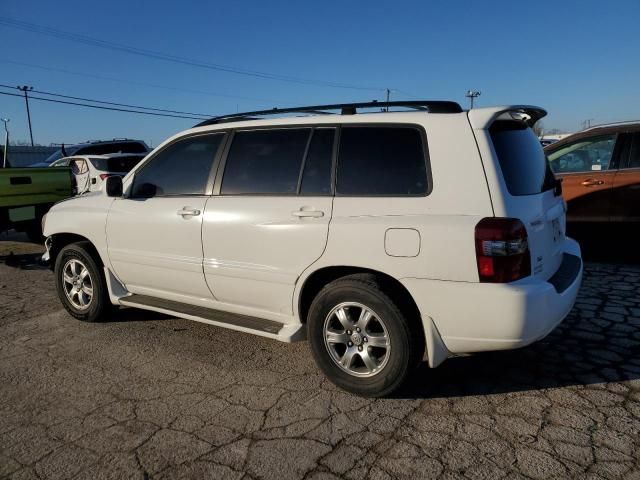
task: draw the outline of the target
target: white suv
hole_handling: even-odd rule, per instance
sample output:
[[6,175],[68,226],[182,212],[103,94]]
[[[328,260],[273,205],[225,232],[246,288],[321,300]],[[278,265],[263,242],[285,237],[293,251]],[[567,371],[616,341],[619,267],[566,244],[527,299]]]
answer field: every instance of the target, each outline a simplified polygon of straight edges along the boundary
[[51,163],[49,167],[70,167],[74,180],[76,194],[82,194],[91,191],[97,191],[101,189],[105,179],[111,175],[115,175],[124,176],[147,155],[145,154],[130,154],[114,153],[116,154],[94,155],[87,155],[62,158]]
[[[55,204],[44,221],[48,259],[54,267],[58,295],[73,317],[90,322],[104,319],[114,305],[142,308],[288,342],[307,338],[318,366],[339,387],[358,394],[376,396],[392,393],[423,358],[433,367],[455,354],[522,347],[544,337],[561,322],[573,306],[583,274],[579,245],[565,236],[565,202],[531,125],[547,112],[532,106],[509,106],[463,111],[457,103],[419,101],[336,105],[256,112],[213,119],[166,140],[124,178],[109,177],[103,190]],[[282,118],[282,113],[311,112],[315,115]],[[355,111],[375,107],[373,114]],[[336,115],[321,114],[340,109]]]

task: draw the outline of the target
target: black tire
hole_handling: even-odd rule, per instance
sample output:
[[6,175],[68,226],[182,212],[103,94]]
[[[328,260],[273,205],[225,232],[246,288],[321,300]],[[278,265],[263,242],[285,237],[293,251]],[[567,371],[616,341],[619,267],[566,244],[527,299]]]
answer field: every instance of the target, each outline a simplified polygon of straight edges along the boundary
[[[112,310],[107,287],[99,259],[94,258],[95,253],[89,242],[79,242],[68,245],[61,250],[57,256],[54,269],[57,293],[65,309],[76,319],[87,322],[99,322],[108,317]],[[85,266],[89,273],[92,290],[92,296],[86,308],[77,308],[67,296],[63,276],[63,270],[69,261],[74,259],[78,260]]]
[[[417,327],[416,319],[407,319],[398,306],[385,291],[383,283],[374,276],[367,274],[357,274],[341,278],[326,285],[317,295],[311,305],[308,317],[308,336],[312,352],[317,365],[333,384],[347,391],[361,396],[376,397],[387,396],[400,387],[421,358],[424,351],[424,335],[421,328]],[[383,323],[388,333],[390,347],[386,364],[376,373],[369,377],[361,377],[350,374],[337,365],[325,343],[325,320],[335,307],[346,302],[354,302],[364,305],[374,311]]]

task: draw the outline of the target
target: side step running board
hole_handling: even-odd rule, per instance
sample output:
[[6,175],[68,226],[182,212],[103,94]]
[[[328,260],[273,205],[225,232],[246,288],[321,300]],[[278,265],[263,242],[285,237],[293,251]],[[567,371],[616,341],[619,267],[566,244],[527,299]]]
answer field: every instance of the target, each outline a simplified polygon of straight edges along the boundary
[[120,298],[120,303],[127,306],[143,308],[151,308],[174,312],[178,315],[182,314],[188,316],[219,323],[267,333],[277,335],[285,325],[275,321],[221,311],[198,306],[195,306],[173,301],[149,296],[133,294],[129,296]]

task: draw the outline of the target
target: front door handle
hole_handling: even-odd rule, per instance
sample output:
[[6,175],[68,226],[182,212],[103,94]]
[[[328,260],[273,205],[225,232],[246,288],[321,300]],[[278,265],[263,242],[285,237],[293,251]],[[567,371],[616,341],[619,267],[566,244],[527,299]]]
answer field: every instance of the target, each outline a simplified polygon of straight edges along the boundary
[[602,180],[593,179],[591,178],[592,179],[587,179],[582,182],[581,184],[584,186],[595,186],[604,184],[605,182]]
[[300,210],[292,212],[293,216],[301,218],[306,217],[323,217],[325,212],[317,210],[312,210],[300,209]]
[[183,209],[177,211],[177,214],[184,217],[189,216],[196,216],[200,215],[201,211],[200,210],[188,207],[184,207]]

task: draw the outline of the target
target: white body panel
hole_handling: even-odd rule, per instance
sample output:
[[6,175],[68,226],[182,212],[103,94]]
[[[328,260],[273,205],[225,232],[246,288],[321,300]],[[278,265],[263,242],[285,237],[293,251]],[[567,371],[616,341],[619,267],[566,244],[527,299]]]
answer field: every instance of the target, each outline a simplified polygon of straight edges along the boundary
[[[553,225],[564,225],[564,204],[553,192],[523,197],[509,196],[487,130],[493,120],[506,111],[530,107],[499,107],[455,114],[395,113],[287,118],[234,122],[191,129],[165,141],[156,151],[182,136],[228,129],[271,126],[364,123],[383,123],[417,125],[426,132],[432,188],[426,196],[400,197],[206,196],[149,199],[145,200],[109,199],[103,192],[54,205],[46,220],[45,235],[72,233],[85,237],[95,245],[109,273],[110,292],[115,303],[127,304],[127,294],[136,293],[282,322],[285,326],[278,335],[252,331],[256,334],[287,341],[303,337],[299,300],[307,279],[324,267],[354,267],[381,272],[399,281],[409,291],[420,311],[431,366],[441,363],[449,353],[461,353],[523,346],[544,336],[565,317],[575,301],[581,275],[560,295],[547,280],[557,270],[564,252],[579,256],[579,246],[569,239],[553,242],[548,230]],[[494,216],[520,218],[525,225],[532,245],[532,276],[507,284],[479,283],[473,230],[481,219]],[[322,217],[300,218],[291,214],[304,207],[323,212]],[[184,219],[176,213],[185,206],[202,211],[200,215]],[[125,193],[131,184],[136,168],[124,178]],[[193,320],[207,321],[190,315],[180,315]],[[247,329],[221,324],[242,331]]]
[[[202,217],[208,197],[202,195],[192,197],[162,197],[143,199],[116,199],[109,212],[106,224],[106,232],[109,256],[114,272],[131,293],[144,294],[179,301],[187,302],[191,299],[213,299],[202,274],[202,244],[201,237]],[[179,215],[185,208],[199,211],[197,215]]]
[[[326,245],[333,197],[218,196],[209,198],[206,207],[202,236],[204,256],[204,271],[207,282],[219,302],[245,306],[275,313],[292,316],[292,298],[293,290],[300,274],[323,254]],[[304,210],[322,213],[317,217],[299,217],[294,215]]]

